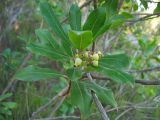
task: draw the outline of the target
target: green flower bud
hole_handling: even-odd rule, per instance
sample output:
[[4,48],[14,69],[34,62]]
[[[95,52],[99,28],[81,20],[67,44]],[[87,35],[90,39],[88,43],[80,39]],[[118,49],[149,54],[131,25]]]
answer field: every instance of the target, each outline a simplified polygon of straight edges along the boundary
[[78,58],[75,58],[75,65],[76,67],[82,64],[82,59]]
[[96,52],[100,55],[102,55],[101,51]]
[[99,59],[99,55],[97,53],[92,55],[92,59],[98,61]]
[[79,54],[76,54],[75,57],[79,57]]
[[89,54],[87,50],[84,54],[84,57],[87,58],[88,58]]
[[96,60],[92,61],[93,66],[98,67],[98,62],[99,61]]
[[102,51],[99,51],[97,52],[100,57],[104,56],[103,55],[101,52]]

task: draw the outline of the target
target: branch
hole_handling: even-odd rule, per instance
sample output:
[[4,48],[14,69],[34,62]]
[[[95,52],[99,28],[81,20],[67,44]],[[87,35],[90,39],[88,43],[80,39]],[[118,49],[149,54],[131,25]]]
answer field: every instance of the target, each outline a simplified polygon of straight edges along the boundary
[[149,14],[143,17],[139,18],[135,20],[129,20],[125,22],[129,22],[133,23],[146,20],[156,18],[160,16],[160,13],[152,13],[154,14]]
[[59,94],[55,96],[48,102],[48,103],[44,105],[39,108],[38,109],[37,111],[33,112],[31,118],[28,120],[34,120],[34,119],[37,115],[38,114],[43,111],[47,108],[55,101],[60,97]]
[[54,107],[50,115],[51,118],[58,109],[65,99],[67,97],[65,96],[57,102]]
[[118,4],[118,9],[117,7],[118,12],[119,12],[123,4],[124,0],[120,0]]
[[[110,120],[107,114],[106,113],[106,112],[98,98],[94,91],[91,91],[92,97],[100,113],[103,120]],[[93,81],[92,77],[90,73],[87,73],[87,76],[92,83]]]
[[[87,6],[93,1],[95,0],[90,0],[86,2],[81,5],[80,8],[81,9]],[[63,20],[62,19],[61,24],[65,24],[63,23],[67,22],[68,18],[68,16]]]
[[131,14],[136,16],[143,15],[153,15],[153,13],[142,13],[139,12],[135,13],[131,13]]
[[[97,0],[93,0],[94,11],[96,8],[97,10]],[[95,41],[93,41],[92,48],[92,52],[96,51],[95,50],[95,46],[96,47]]]
[[131,73],[143,73],[147,72],[160,71],[160,66],[156,66],[158,67],[149,68],[140,70],[131,70],[127,72]]
[[[116,40],[121,34],[126,27],[126,25],[122,26],[118,32],[114,34],[114,36],[107,40],[109,42],[113,40]],[[109,49],[108,45],[107,47],[104,47],[103,51],[104,53],[108,50],[106,49]],[[104,42],[104,44],[105,44],[105,43]],[[111,47],[111,46],[110,45],[110,47]]]
[[156,1],[148,0],[145,2],[156,3],[160,3],[160,2]]
[[136,78],[135,83],[138,83],[144,85],[160,85],[160,80],[141,80],[137,79]]
[[120,118],[125,114],[133,109],[134,108],[129,108],[127,109],[115,118],[115,120],[119,120],[119,118]]
[[[3,91],[2,94],[3,95],[7,92],[8,92],[10,88],[11,88],[13,84],[16,84],[16,82],[14,78],[15,77],[12,77],[7,85]],[[28,53],[28,54],[24,59],[22,63],[17,70],[17,72],[25,66],[26,66],[27,62],[32,58],[32,54],[30,53]],[[15,73],[16,73],[16,72],[15,71]],[[14,76],[14,75],[13,74],[13,76]]]
[[97,9],[97,0],[93,0],[93,3],[94,9]]
[[[160,80],[145,80],[135,79],[135,83],[138,83],[144,85],[160,85]],[[104,77],[100,77],[94,76],[92,75],[93,80],[94,79],[101,80],[112,80],[110,78]],[[84,78],[87,78],[85,75]]]
[[58,117],[51,118],[47,118],[35,119],[36,120],[60,120],[58,119],[67,120],[74,120],[75,119],[80,120],[80,117],[74,116],[60,116]]
[[[56,101],[58,100],[56,99],[60,99],[59,98],[63,100],[64,100],[70,89],[71,83],[71,81],[68,86],[61,91],[55,96],[47,103],[39,108],[38,109],[37,111],[33,112],[31,118],[28,120],[34,120],[34,119],[39,113],[43,111],[50,106]],[[58,107],[63,103],[61,102],[58,104],[57,102],[57,106],[56,104],[54,108],[53,107],[54,113],[58,108],[56,107]]]
[[89,5],[93,0],[90,0],[86,2],[81,5],[80,8],[81,9]]

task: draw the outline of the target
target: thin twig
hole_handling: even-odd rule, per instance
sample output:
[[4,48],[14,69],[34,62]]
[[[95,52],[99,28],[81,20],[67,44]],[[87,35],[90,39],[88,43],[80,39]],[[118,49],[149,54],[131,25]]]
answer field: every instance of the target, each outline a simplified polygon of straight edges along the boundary
[[136,78],[135,83],[138,83],[144,85],[160,85],[160,80],[143,80],[137,79]]
[[133,15],[139,15],[137,16],[142,15],[153,15],[153,13],[130,13]]
[[160,3],[160,0],[159,2],[157,1],[150,0],[146,0],[146,2],[155,3]]
[[121,117],[128,112],[134,108],[129,108],[123,112],[114,119],[117,120]]
[[[13,84],[16,84],[16,82],[14,78],[14,76],[12,76],[12,79],[11,77],[10,81],[3,91],[2,94],[3,95],[7,92],[8,92],[10,88],[11,88]],[[17,68],[17,72],[25,66],[26,66],[27,62],[32,58],[32,55],[33,54],[29,53],[28,54],[24,59],[22,63],[18,69]]]
[[133,70],[127,71],[130,73],[141,73],[139,74],[143,73],[150,72],[160,71],[160,66],[155,66],[157,67],[150,68],[139,70]]
[[[90,0],[86,2],[81,5],[80,8],[81,9],[89,5],[93,0]],[[62,19],[61,24],[65,24],[63,23],[67,22],[68,18],[68,16],[63,20]]]
[[[145,80],[135,79],[135,83],[141,84],[144,85],[160,85],[160,80]],[[92,75],[93,80],[94,79],[101,80],[109,80],[109,81],[113,79],[111,79],[106,77],[102,77],[94,76]],[[89,78],[87,76],[83,76],[84,79]]]
[[87,1],[79,7],[81,8],[79,9],[83,9],[82,8],[87,6],[91,4],[90,3],[94,0],[90,0],[88,1]]
[[[61,91],[49,101],[49,102],[42,106],[37,109],[37,111],[33,112],[31,118],[28,120],[34,120],[37,115],[41,112],[43,111],[50,106],[56,101],[58,100],[56,99],[64,99],[66,95],[67,95],[70,88],[70,84],[71,85],[70,83],[68,86]],[[54,111],[54,113],[57,109],[57,106],[55,106]],[[58,108],[60,105],[59,103]],[[62,105],[62,102],[61,103]]]
[[66,96],[63,96],[55,105],[50,115],[51,118],[58,109],[63,102],[65,100]]
[[[110,120],[106,112],[98,98],[94,91],[91,91],[92,97],[100,113],[103,120]],[[92,77],[90,73],[87,73],[87,78],[88,76],[89,80],[93,82],[93,81]]]
[[[145,80],[135,79],[135,83],[138,83],[144,85],[160,85],[160,80]],[[101,77],[91,76],[95,79],[100,80],[112,80],[109,78],[105,77]]]
[[[125,25],[120,28],[120,29],[114,36],[107,40],[109,42],[111,42],[113,40],[117,40],[118,38],[126,27],[126,25]],[[103,49],[104,54],[105,52],[106,54],[107,49],[109,49],[109,46]],[[111,46],[110,45],[110,47],[111,47]]]
[[74,116],[60,116],[58,117],[51,118],[47,118],[35,119],[36,120],[64,120],[68,119],[72,120],[77,119],[75,120],[80,120],[80,117]]
[[118,4],[117,11],[119,12],[123,4],[124,0],[120,0]]
[[37,114],[43,111],[47,108],[55,101],[61,96],[57,95],[53,97],[48,103],[44,105],[39,108],[38,109],[37,111],[33,112],[31,118],[28,120],[34,120],[34,118],[35,118]]
[[93,0],[93,3],[94,9],[97,9],[97,0]]
[[[92,52],[96,51],[95,50],[96,45],[95,41],[93,41],[92,46]],[[93,0],[94,11],[96,8],[97,10],[97,0]]]
[[152,13],[154,14],[149,14],[143,17],[141,17],[135,20],[128,20],[125,22],[137,23],[135,22],[144,21],[150,19],[156,18],[160,16],[160,13]]

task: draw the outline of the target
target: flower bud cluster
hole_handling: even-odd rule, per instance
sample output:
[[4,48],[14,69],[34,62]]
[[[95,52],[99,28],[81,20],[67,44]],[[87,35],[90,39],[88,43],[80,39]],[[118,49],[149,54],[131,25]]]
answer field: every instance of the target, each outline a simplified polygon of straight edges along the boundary
[[79,53],[75,55],[74,62],[75,67],[85,67],[89,65],[91,65],[97,67],[98,67],[98,62],[100,58],[101,56],[102,58],[102,54],[99,50],[98,52],[84,51],[86,52]]

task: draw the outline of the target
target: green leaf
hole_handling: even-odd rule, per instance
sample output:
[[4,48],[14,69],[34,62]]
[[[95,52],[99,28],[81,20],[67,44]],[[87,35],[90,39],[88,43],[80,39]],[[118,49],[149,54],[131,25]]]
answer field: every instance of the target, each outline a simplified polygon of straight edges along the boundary
[[146,10],[148,8],[148,4],[146,0],[140,0],[142,5],[143,5]]
[[118,83],[129,83],[131,86],[134,82],[134,80],[132,76],[127,73],[122,71],[115,68],[111,68],[103,66],[104,65],[99,64],[99,68],[97,68],[97,72],[98,72],[104,75],[109,78]]
[[14,102],[3,102],[2,105],[3,105],[7,108],[12,109],[17,107],[17,104]]
[[75,48],[80,49],[78,50],[83,50],[89,46],[92,42],[93,38],[92,40],[92,32],[90,31],[74,31],[70,30],[68,34],[70,39],[70,40]]
[[106,104],[109,104],[115,107],[117,106],[117,104],[114,98],[114,96],[111,90],[106,88],[102,87],[95,83],[87,81],[81,83],[83,84],[91,90],[93,90],[101,101]]
[[158,3],[156,9],[155,7],[154,13],[160,13],[160,3]]
[[104,24],[106,17],[106,11],[104,7],[99,7],[99,8],[91,12],[88,17],[83,27],[83,30],[91,30],[93,34],[93,38],[99,30]]
[[69,14],[69,19],[70,25],[72,29],[73,30],[80,31],[81,29],[81,13],[80,9],[77,5],[73,4],[70,9]]
[[68,69],[67,72],[67,76],[68,76],[70,80],[75,81],[79,80],[82,76],[83,75],[81,70],[80,69],[72,68],[70,69]]
[[25,68],[16,73],[16,76],[15,74],[14,79],[25,81],[32,81],[47,80],[53,78],[58,78],[63,76],[63,75],[54,70],[46,68],[42,68],[31,66],[29,66]]
[[36,34],[40,39],[42,43],[47,44],[48,44],[52,47],[54,47],[52,48],[58,51],[62,51],[62,47],[61,49],[60,46],[49,31],[46,29],[37,29],[35,32]]
[[64,31],[57,18],[55,14],[54,13],[53,9],[52,8],[48,3],[45,2],[40,4],[40,9],[43,16],[45,20],[52,29],[56,34],[58,36],[61,38],[61,42],[64,48],[68,54],[69,55],[71,56],[72,54],[72,52],[69,39],[68,38],[68,37]]
[[131,1],[129,0],[125,0],[126,3],[129,3]]
[[104,4],[103,6],[106,7],[106,18],[107,16],[106,20],[109,21],[110,18],[115,15],[118,14],[118,8],[117,10],[118,6],[119,0],[107,0]]
[[111,26],[111,23],[107,22],[105,22],[105,23],[95,35],[93,39],[95,39],[99,36],[108,31]]
[[12,93],[6,93],[8,94],[1,95],[0,98],[0,103],[3,99],[4,100],[12,96]]
[[136,3],[134,3],[133,8],[134,11],[137,11],[138,9],[138,4]]
[[119,27],[120,26],[127,20],[131,18],[132,18],[134,17],[130,14],[126,12],[124,12],[118,15],[114,14],[116,15],[112,15],[108,18],[106,20],[104,24],[99,30],[94,37],[94,39],[99,36],[106,32],[110,29]]
[[109,0],[105,1],[105,3],[101,6],[105,7],[106,12],[105,10],[106,17],[105,21],[103,25],[102,27],[101,25],[101,27],[94,36],[94,40],[95,39],[99,36],[108,31],[111,26],[111,18],[116,15],[118,14],[117,7],[118,9],[118,0]]
[[[5,120],[4,116],[2,115],[4,114],[0,114],[0,120]],[[1,111],[0,109],[0,113],[3,113]]]
[[61,51],[58,51],[49,46],[42,45],[36,44],[30,44],[32,45],[28,46],[28,48],[31,52],[36,54],[39,55],[44,56],[50,59],[57,61],[64,61],[69,60],[69,57],[68,56],[61,53],[59,52]]
[[113,68],[115,68],[119,69],[127,67],[129,64],[129,59],[127,55],[122,53],[118,54],[109,54],[104,56],[99,60],[99,64],[102,66]]
[[126,12],[124,12],[118,15],[113,16],[110,20],[111,24],[111,28],[119,27],[120,26],[127,20],[131,18],[132,18],[134,17],[130,14]]
[[[4,115],[8,116],[6,115],[11,116],[12,115],[12,111],[10,109],[4,108],[5,109],[0,109],[0,114]],[[6,120],[5,118],[4,120]],[[2,118],[2,120],[3,120],[3,119]]]
[[79,84],[81,83],[76,82],[72,82],[71,87],[71,92],[70,96],[71,104],[79,108],[81,112],[82,118],[86,118],[88,117],[90,113],[91,101],[91,96],[88,92],[84,85]]

